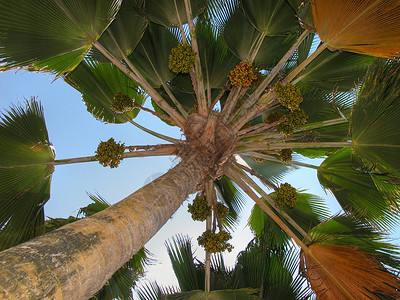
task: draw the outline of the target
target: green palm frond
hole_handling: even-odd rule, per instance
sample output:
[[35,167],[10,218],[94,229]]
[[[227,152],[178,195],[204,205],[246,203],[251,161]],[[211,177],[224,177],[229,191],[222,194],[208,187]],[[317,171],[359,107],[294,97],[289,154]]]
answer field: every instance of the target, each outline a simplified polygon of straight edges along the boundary
[[291,5],[297,16],[302,27],[313,29],[314,25],[313,20],[310,4],[310,2],[302,0],[287,0],[287,2]]
[[263,299],[258,296],[258,290],[247,288],[232,290],[224,290],[207,292],[201,291],[191,291],[167,296],[166,299],[177,300],[187,300],[191,299],[206,300],[222,300],[239,299],[256,300]]
[[286,0],[271,1],[255,0],[246,0],[241,2],[241,6],[246,17],[255,28],[260,32],[264,33],[269,36],[280,35],[290,32],[298,28],[298,22],[294,13],[291,7]]
[[352,115],[351,121],[352,139],[354,143],[354,149],[366,165],[368,167],[380,173],[385,173],[400,170],[400,135],[399,131],[400,125],[400,64],[397,62],[383,60],[375,64],[367,76],[358,96]]
[[[303,230],[307,232],[311,229],[327,219],[330,214],[329,209],[321,197],[315,195],[302,192],[298,192],[298,199],[294,208],[284,207],[283,211],[293,219]],[[286,244],[288,237],[286,233],[276,224],[269,217],[258,205],[254,205],[248,223],[253,232],[258,236],[262,236],[273,246]],[[275,199],[276,194],[275,192],[270,194],[271,199]],[[298,233],[300,238],[304,238]],[[291,229],[296,233],[295,229]],[[290,227],[292,225],[286,224]],[[281,217],[284,221],[286,220]]]
[[138,108],[126,112],[122,115],[114,112],[111,107],[113,102],[113,98],[117,93],[122,92],[130,97],[137,105],[142,105],[145,100],[145,95],[138,89],[138,85],[134,82],[126,77],[118,68],[113,65],[104,63],[99,63],[94,61],[86,60],[81,63],[77,68],[65,77],[66,82],[82,93],[82,98],[88,110],[95,118],[104,122],[113,123],[123,123],[127,122],[127,117],[131,119],[135,118],[139,112]]
[[149,283],[146,283],[136,290],[140,300],[162,300],[163,296],[161,289],[157,283],[153,282]]
[[83,59],[90,49],[92,45],[109,25],[118,11],[122,1],[118,0],[59,1],[51,0],[38,1],[18,0],[11,3],[7,1],[0,1],[0,8],[3,13],[0,22],[0,58],[4,64],[2,70],[17,67],[31,67],[35,70],[42,69],[62,74],[73,70]]
[[[306,141],[333,142],[344,141],[348,139],[350,134],[349,129],[349,122],[344,118],[349,118],[354,100],[354,94],[347,92],[342,92],[335,90],[329,91],[312,86],[312,85],[300,83],[298,85],[301,91],[303,97],[303,101],[300,106],[305,111],[308,116],[307,124],[311,124],[321,122],[328,122],[332,120],[338,120],[343,119],[343,122],[337,124],[326,126],[321,125],[319,128],[313,129],[310,131],[302,131],[295,135]],[[296,152],[303,155],[311,158],[324,156],[336,150],[333,148],[316,148],[312,149],[295,149]]]
[[50,181],[54,168],[52,164],[40,164],[54,162],[54,154],[51,149],[41,104],[33,98],[25,103],[25,107],[13,107],[0,118],[0,167],[0,213],[0,249],[5,249],[23,242],[44,233],[44,212],[43,207],[50,197]]
[[298,76],[296,80],[330,91],[337,89],[340,91],[348,91],[352,89],[363,79],[365,73],[375,58],[371,56],[364,55],[347,52],[340,52],[338,51],[332,52],[326,49],[322,53],[317,56]]
[[[251,48],[253,50],[258,40],[261,36],[261,33],[257,31],[251,23],[247,21],[246,17],[241,9],[236,9],[234,13],[229,18],[224,26],[223,32],[222,34],[228,48],[233,53],[242,60],[249,60],[251,53]],[[255,65],[260,65],[265,68],[272,68],[295,41],[296,37],[295,35],[287,35],[283,36],[265,36],[254,60]]]
[[45,229],[46,233],[57,229],[63,226],[74,222],[80,219],[80,218],[75,217],[71,216],[67,218],[54,218],[48,217],[48,218],[45,222]]
[[385,194],[379,189],[375,183],[375,176],[372,172],[368,172],[358,157],[348,148],[344,148],[331,155],[323,161],[318,170],[318,178],[323,187],[330,190],[335,196],[342,208],[347,212],[355,214],[378,227],[387,229],[393,227],[398,219],[398,214],[394,214],[393,211],[398,206],[396,198],[389,194]]
[[300,64],[310,55],[311,49],[318,41],[317,42],[316,36],[313,32],[312,34],[310,34],[306,37],[297,50],[296,55],[296,65],[298,65]]
[[210,0],[204,12],[200,16],[201,20],[209,23],[212,27],[214,32],[218,34],[223,30],[224,25],[233,12],[238,8],[239,2],[238,0],[231,0],[227,1],[223,0]]
[[198,272],[194,260],[193,253],[191,247],[191,239],[187,236],[177,235],[179,236],[174,237],[166,242],[167,251],[176,277],[178,281],[181,291],[185,292],[188,291],[201,289],[204,287],[204,283],[202,284],[203,279]]
[[[175,0],[171,1],[167,0],[146,0],[143,8],[142,6],[141,12],[151,21],[158,24],[162,25],[166,27],[174,27],[179,26],[180,23],[185,24],[188,22],[187,19],[185,7],[183,0]],[[190,0],[193,13],[193,18],[197,17],[201,13],[203,12],[207,5],[208,0]]]
[[220,201],[226,205],[229,209],[228,213],[224,220],[222,220],[223,225],[230,227],[235,225],[239,218],[239,216],[244,206],[245,199],[245,195],[241,193],[241,192],[238,188],[227,176],[223,176],[220,180],[216,180],[214,183],[217,192],[217,196]]
[[268,181],[275,183],[280,182],[287,173],[291,171],[295,170],[295,167],[276,162],[268,161],[258,162],[249,157],[243,155],[241,156],[250,167],[250,168],[256,172]]
[[[124,0],[114,20],[111,24],[101,36],[98,42],[115,57],[121,60],[130,55],[140,41],[147,26],[147,20],[136,11],[136,0]],[[94,60],[102,62],[110,62],[96,48],[92,48],[89,54],[89,57]]]
[[91,193],[87,192],[88,197],[95,203],[92,203],[85,207],[79,209],[78,213],[78,217],[79,215],[83,215],[84,217],[88,217],[109,207],[110,205],[101,195],[97,194],[96,195]]
[[176,74],[171,71],[168,66],[168,60],[172,49],[178,45],[178,41],[174,35],[166,28],[151,22],[147,27],[147,28],[141,40],[132,53],[128,58],[139,71],[146,80],[154,87],[159,87],[175,77]]
[[228,79],[227,76],[228,72],[233,69],[241,61],[228,50],[223,40],[221,35],[217,35],[213,32],[213,28],[206,22],[197,22],[196,26],[197,40],[200,54],[200,58],[202,65],[202,71],[204,76],[207,89],[220,88],[226,84]]
[[298,271],[300,262],[298,250],[293,247],[288,245],[282,248],[272,248],[268,242],[260,238],[256,238],[250,242],[246,250],[239,253],[237,257],[237,262],[234,271],[235,275],[240,277],[242,281],[240,287],[244,286],[254,288],[259,288],[262,299],[307,299],[311,294],[311,290],[305,284],[306,281]]

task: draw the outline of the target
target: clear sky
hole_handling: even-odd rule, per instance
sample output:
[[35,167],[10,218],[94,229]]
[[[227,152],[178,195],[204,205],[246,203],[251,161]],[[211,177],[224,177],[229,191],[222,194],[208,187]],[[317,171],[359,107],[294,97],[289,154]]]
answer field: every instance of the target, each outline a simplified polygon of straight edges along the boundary
[[[0,109],[3,113],[11,103],[15,104],[36,95],[44,107],[45,117],[50,139],[56,150],[56,159],[76,157],[93,155],[100,141],[106,141],[111,137],[128,145],[142,145],[163,143],[165,142],[143,132],[129,123],[120,125],[106,124],[98,121],[86,110],[79,93],[65,83],[60,79],[53,81],[55,76],[17,71],[11,71],[0,74]],[[173,157],[126,158],[117,169],[105,168],[95,162],[62,166],[57,166],[52,178],[51,197],[45,207],[45,216],[56,217],[76,216],[78,209],[89,204],[90,200],[85,192],[98,193],[111,203],[117,202],[160,175],[164,173],[179,161]],[[197,244],[196,238],[205,230],[205,224],[192,221],[187,211],[187,200],[171,219],[150,241],[146,246],[154,255],[156,263],[148,268],[146,279],[151,280],[156,280],[163,285],[172,285],[176,284],[163,241],[178,233],[187,234],[193,237],[193,248],[199,258],[205,257],[202,250]],[[323,191],[318,183],[315,170],[307,169],[300,169],[287,176],[285,180],[298,189],[308,189],[309,193],[320,195],[330,203],[333,212],[338,211],[338,205]],[[248,200],[240,222],[234,234],[233,243],[235,247],[234,251],[227,255],[227,262],[232,265],[238,252],[243,250],[252,237],[246,223],[253,204]],[[135,121],[142,125],[159,132],[177,138],[181,138],[181,133],[178,129],[170,127],[147,113],[141,112]],[[316,165],[321,161],[310,161]]]

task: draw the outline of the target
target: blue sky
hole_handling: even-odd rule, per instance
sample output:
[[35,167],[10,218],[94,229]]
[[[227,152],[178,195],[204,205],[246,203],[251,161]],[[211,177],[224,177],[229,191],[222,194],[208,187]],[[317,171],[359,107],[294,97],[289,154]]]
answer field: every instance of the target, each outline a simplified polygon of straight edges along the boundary
[[[107,140],[111,137],[128,145],[142,145],[163,143],[165,142],[143,132],[129,123],[116,125],[99,122],[86,110],[79,93],[65,83],[60,79],[54,81],[54,76],[20,71],[11,71],[0,74],[0,109],[3,113],[11,103],[15,104],[36,95],[43,105],[50,139],[56,150],[56,159],[94,155],[98,142]],[[152,157],[125,159],[117,169],[105,168],[95,162],[62,166],[57,166],[53,176],[51,188],[51,197],[45,207],[45,216],[60,217],[76,216],[78,209],[91,203],[85,192],[98,193],[111,203],[117,202],[163,173],[179,161],[172,157]],[[205,229],[205,224],[192,221],[187,211],[187,200],[183,205],[171,219],[150,241],[146,246],[154,255],[156,263],[150,267],[146,278],[150,280],[156,280],[161,284],[170,285],[176,283],[169,262],[164,244],[165,240],[178,233],[187,234],[193,237],[193,245],[199,258],[204,257],[202,248],[198,247],[196,239]],[[305,189],[326,199],[331,205],[333,213],[338,210],[337,204],[333,202],[331,197],[322,190],[317,180],[316,171],[311,169],[302,169],[291,173],[284,179],[299,189]],[[235,247],[234,251],[227,256],[228,263],[233,264],[237,253],[244,248],[251,238],[250,231],[246,227],[247,219],[253,205],[249,199],[246,205],[240,222],[236,229],[232,243]],[[176,138],[181,138],[181,132],[177,129],[167,125],[145,112],[141,112],[135,121],[151,129]],[[313,164],[319,164],[319,161],[312,161]]]

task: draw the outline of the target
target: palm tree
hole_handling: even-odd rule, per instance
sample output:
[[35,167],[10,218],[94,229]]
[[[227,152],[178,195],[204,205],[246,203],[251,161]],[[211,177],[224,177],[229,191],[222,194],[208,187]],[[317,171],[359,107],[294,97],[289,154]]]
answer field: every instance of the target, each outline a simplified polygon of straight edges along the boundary
[[[221,254],[212,256],[211,271],[211,285],[209,296],[219,300],[227,297],[241,299],[307,299],[312,295],[312,291],[305,283],[306,279],[298,273],[299,261],[298,251],[292,246],[288,244],[276,247],[271,244],[272,240],[260,236],[254,238],[248,245],[246,249],[240,252],[237,257],[236,265],[231,268],[227,267]],[[144,284],[137,290],[140,300],[177,299],[188,299],[195,296],[206,299],[207,292],[204,291],[204,281],[205,265],[194,256],[191,240],[188,236],[177,235],[166,243],[167,249],[174,272],[179,284],[179,288],[173,287],[161,287],[156,283]]]
[[[110,140],[99,145],[96,156],[57,161],[51,149],[40,106],[34,99],[23,108],[13,107],[0,124],[1,141],[1,243],[3,250],[43,233],[43,206],[49,197],[50,178],[56,164],[99,160],[103,165],[117,166],[121,158],[160,155],[177,155],[181,162],[166,174],[104,211],[2,252],[1,292],[3,297],[87,298],[97,292],[114,272],[134,255],[170,217],[190,193],[201,192],[213,210],[205,222],[209,237],[224,236],[223,221],[217,210],[215,181],[225,176],[243,190],[302,249],[302,259],[310,284],[320,297],[351,299],[378,294],[398,297],[399,280],[389,268],[395,266],[389,259],[381,260],[374,253],[384,251],[371,242],[361,244],[357,239],[346,245],[335,243],[342,231],[330,232],[330,239],[319,239],[318,228],[334,227],[335,221],[314,219],[296,205],[297,193],[290,185],[276,181],[290,164],[316,168],[322,185],[333,193],[345,212],[361,222],[360,228],[375,228],[377,232],[394,228],[398,218],[398,130],[387,130],[398,125],[399,109],[397,103],[399,87],[398,64],[393,60],[400,52],[398,0],[357,1],[317,0],[305,3],[299,0],[230,0],[169,1],[137,0],[38,1],[20,0],[11,2],[1,0],[0,51],[2,71],[15,68],[54,73],[79,91],[89,111],[100,121],[115,123],[130,123],[168,142],[168,144],[124,147]],[[140,109],[182,129],[186,139],[179,140],[160,134],[133,121]],[[319,167],[291,160],[291,151],[310,157],[328,156]],[[339,265],[360,266],[362,261],[366,267],[357,269],[360,280],[351,285],[351,267],[343,278],[334,267]],[[151,98],[154,110],[142,107],[146,96]],[[372,268],[377,281],[372,284],[366,275]],[[314,48],[317,35],[322,42]],[[392,255],[397,251],[385,246]],[[267,187],[276,191],[268,195]],[[315,279],[325,278],[323,285]],[[378,61],[373,56],[385,58]]]

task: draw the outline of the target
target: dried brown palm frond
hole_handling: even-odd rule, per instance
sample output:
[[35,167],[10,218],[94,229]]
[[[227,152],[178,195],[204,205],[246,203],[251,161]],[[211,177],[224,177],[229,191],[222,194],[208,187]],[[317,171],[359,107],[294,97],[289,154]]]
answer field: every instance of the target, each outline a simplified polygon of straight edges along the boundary
[[322,41],[328,43],[330,48],[343,50],[381,57],[392,58],[400,55],[400,2],[396,0],[312,0],[312,12],[316,29],[318,34]]
[[380,299],[375,293],[396,298],[400,297],[400,280],[381,265],[377,259],[367,253],[362,251],[355,247],[348,246],[328,245],[314,245],[309,247],[312,255],[316,257],[324,267],[319,266],[310,255],[306,253],[302,253],[302,266],[310,283],[312,288],[317,295],[319,299],[332,299],[336,300],[347,299],[329,277],[327,271],[337,279],[338,283],[344,287],[354,299]]

